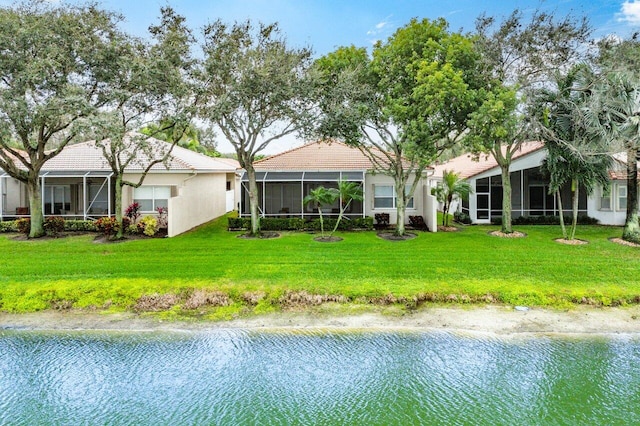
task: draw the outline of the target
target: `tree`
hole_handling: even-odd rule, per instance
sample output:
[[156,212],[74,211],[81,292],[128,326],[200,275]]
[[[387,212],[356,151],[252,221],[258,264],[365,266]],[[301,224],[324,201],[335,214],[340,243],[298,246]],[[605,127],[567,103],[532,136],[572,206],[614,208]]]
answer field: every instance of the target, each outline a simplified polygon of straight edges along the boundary
[[[583,187],[589,196],[598,184],[605,185],[609,180],[608,171],[612,161],[610,155],[604,153],[606,149],[603,138],[595,137],[588,123],[588,106],[591,98],[595,76],[585,64],[574,67],[565,74],[558,73],[555,78],[555,90],[541,90],[539,101],[540,105],[539,129],[548,154],[541,167],[543,173],[549,176],[549,192],[555,195],[558,202],[560,222],[564,239],[573,240],[576,233],[578,214],[579,187]],[[561,191],[562,187],[569,183],[571,187],[572,197],[572,223],[568,233],[564,222]]]
[[329,235],[330,238],[336,231],[345,213],[352,201],[356,200],[359,201],[363,201],[363,190],[361,184],[355,182],[341,181],[338,182],[338,191],[340,203],[339,214],[333,229]]
[[332,205],[335,201],[339,199],[340,195],[339,191],[335,188],[325,188],[323,185],[310,191],[310,193],[302,200],[305,205],[312,203],[316,204],[318,211],[321,230],[321,239],[325,239],[324,230],[324,221],[322,211],[322,206],[327,205]]
[[640,243],[640,223],[638,215],[638,176],[637,165],[640,158],[640,78],[637,71],[640,64],[640,43],[635,38],[621,42],[606,40],[601,43],[597,62],[601,69],[599,84],[594,90],[593,100],[588,107],[591,119],[592,130],[600,137],[607,139],[611,143],[610,152],[626,151],[627,197],[626,217],[622,238],[629,241]]
[[78,141],[82,127],[112,98],[109,82],[117,71],[118,58],[128,47],[117,27],[121,17],[93,6],[54,5],[36,1],[0,9],[0,113],[0,167],[11,176],[27,186],[31,219],[30,238],[44,235],[40,172],[46,161],[58,155],[66,145]]
[[[115,215],[119,226],[115,239],[123,238],[122,194],[124,186],[139,187],[152,167],[168,161],[174,146],[179,142],[190,127],[192,93],[187,74],[192,63],[189,55],[192,36],[184,24],[184,18],[178,15],[170,8],[161,8],[162,15],[160,24],[149,28],[155,43],[148,43],[140,40],[128,39],[128,48],[115,59],[117,69],[110,86],[113,96],[112,101],[103,106],[100,115],[90,123],[89,131],[95,138],[95,144],[102,152],[113,173],[115,184]],[[124,173],[132,168],[139,170],[139,177],[134,181],[124,179]],[[164,143],[152,137],[158,134],[170,143]],[[142,128],[147,130],[143,133],[135,131]]]
[[480,81],[475,73],[476,56],[470,39],[460,34],[448,32],[448,25],[444,19],[419,21],[415,19],[399,30],[384,43],[376,43],[371,59],[364,48],[342,47],[316,61],[315,68],[319,76],[319,108],[322,114],[318,132],[322,137],[343,139],[347,144],[359,148],[371,161],[376,171],[393,177],[395,183],[397,218],[396,235],[402,236],[405,232],[404,221],[406,206],[413,195],[426,168],[444,151],[457,144],[466,130],[466,117],[475,106]]
[[469,119],[470,134],[467,141],[472,152],[478,155],[485,153],[493,155],[501,170],[503,193],[502,220],[502,233],[512,233],[510,166],[513,155],[532,134],[529,121],[531,104],[535,92],[546,84],[554,71],[566,69],[584,56],[590,30],[585,18],[575,19],[569,16],[559,19],[550,13],[535,11],[527,23],[521,11],[516,10],[498,25],[494,17],[480,16],[476,22],[475,46],[481,55],[481,64],[487,91],[484,103]]
[[200,78],[200,116],[218,127],[224,136],[234,146],[240,166],[245,169],[248,177],[251,218],[251,234],[256,235],[260,233],[258,189],[253,165],[257,155],[273,141],[299,131],[308,124],[311,118],[307,96],[309,86],[308,69],[311,63],[311,51],[307,48],[291,49],[281,35],[277,24],[253,26],[251,22],[237,23],[230,27],[219,21],[205,27],[203,49],[205,58]]
[[[209,128],[202,128],[191,124],[185,130],[182,136],[178,142],[178,146],[212,157],[219,157],[222,155],[216,150],[217,145],[215,139],[215,133]],[[165,122],[160,124],[152,123],[141,129],[140,133],[171,143],[173,142],[173,131],[162,131],[163,127],[172,130],[168,125],[171,123]]]
[[452,202],[458,199],[466,199],[473,191],[471,185],[467,182],[459,177],[459,175],[453,171],[444,170],[442,184],[432,189],[432,195],[435,195],[438,202],[443,204],[443,226],[449,226],[449,214]]

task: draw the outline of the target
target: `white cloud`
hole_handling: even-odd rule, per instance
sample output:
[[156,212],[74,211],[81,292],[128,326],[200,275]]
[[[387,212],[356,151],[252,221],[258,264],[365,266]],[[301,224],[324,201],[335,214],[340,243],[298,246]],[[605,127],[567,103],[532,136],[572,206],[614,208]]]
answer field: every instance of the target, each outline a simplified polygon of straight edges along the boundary
[[392,33],[394,28],[393,23],[391,19],[393,15],[389,15],[381,21],[376,24],[373,28],[367,31],[368,41],[373,45],[380,40],[384,39]]
[[627,0],[622,3],[621,8],[621,12],[617,15],[619,16],[618,21],[631,23],[632,24],[640,24],[640,1],[632,0]]
[[390,22],[384,21],[383,21],[379,23],[374,27],[379,30],[386,26]]

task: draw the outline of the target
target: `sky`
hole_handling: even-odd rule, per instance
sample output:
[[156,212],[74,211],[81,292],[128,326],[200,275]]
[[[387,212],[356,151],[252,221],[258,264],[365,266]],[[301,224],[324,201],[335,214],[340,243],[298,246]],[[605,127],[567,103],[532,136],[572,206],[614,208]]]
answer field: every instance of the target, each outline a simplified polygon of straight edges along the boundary
[[[161,6],[170,5],[180,14],[186,17],[188,25],[195,29],[218,19],[231,23],[248,19],[267,23],[278,22],[289,43],[294,47],[311,47],[316,58],[343,46],[371,47],[377,40],[385,40],[412,18],[445,18],[453,31],[472,31],[476,17],[483,14],[500,18],[509,15],[516,7],[526,13],[537,9],[563,17],[570,14],[577,17],[586,16],[594,30],[593,37],[600,38],[613,34],[625,38],[640,30],[640,0],[412,0],[166,0],[98,0],[98,4],[106,9],[120,12],[124,17],[123,30],[139,36],[146,36],[149,24],[157,23]],[[284,141],[276,142],[268,147],[266,154],[276,153],[304,142],[289,138]],[[223,152],[232,152],[231,145],[221,140],[217,147]],[[0,5],[12,5],[13,0],[0,0]],[[54,4],[60,0],[48,0]]]

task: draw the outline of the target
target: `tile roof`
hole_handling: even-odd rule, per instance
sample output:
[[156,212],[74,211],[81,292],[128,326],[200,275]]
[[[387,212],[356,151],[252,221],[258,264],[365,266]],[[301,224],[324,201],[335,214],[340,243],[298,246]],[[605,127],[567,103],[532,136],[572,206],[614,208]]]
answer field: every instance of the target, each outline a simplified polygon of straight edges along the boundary
[[[110,171],[110,168],[100,148],[96,146],[94,141],[80,143],[66,146],[59,154],[46,162],[42,169],[43,172],[62,171]],[[176,145],[172,151],[170,159],[167,164],[170,171],[226,172],[234,172],[239,166],[236,160],[212,158]],[[133,161],[126,170],[132,172],[143,170],[145,166],[144,158],[141,154],[138,161]],[[165,149],[171,144],[151,137],[150,143],[156,145],[155,150]],[[164,164],[160,163],[153,166],[152,172],[160,172],[168,170]]]
[[341,142],[335,141],[328,142],[323,141],[309,143],[255,162],[254,166],[256,170],[293,170],[298,171],[303,170],[307,171],[322,170],[368,170],[373,169],[373,165],[370,159],[358,149],[349,146]]
[[[303,145],[255,162],[254,166],[257,171],[360,171],[375,170],[375,165],[368,156],[358,149],[338,141],[317,141],[307,143]],[[387,158],[381,151],[371,150],[380,153],[375,155],[385,164]],[[405,167],[410,167],[407,162]]]
[[[482,155],[475,161],[471,154],[467,153],[452,159],[442,164],[435,166],[434,177],[441,177],[444,170],[452,170],[459,174],[461,178],[469,178],[494,168],[498,166],[495,158],[491,155]],[[513,154],[512,159],[516,159],[537,151],[544,147],[544,142],[536,141],[522,143],[518,150]]]

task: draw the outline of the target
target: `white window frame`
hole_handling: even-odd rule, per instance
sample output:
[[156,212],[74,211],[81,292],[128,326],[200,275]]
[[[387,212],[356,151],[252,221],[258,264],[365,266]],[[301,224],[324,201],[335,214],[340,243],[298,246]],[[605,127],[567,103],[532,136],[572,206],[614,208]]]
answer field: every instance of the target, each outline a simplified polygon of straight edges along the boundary
[[[602,186],[601,190],[601,194],[599,203],[599,209],[603,211],[609,211],[613,210],[612,196],[613,194],[612,188],[613,186],[611,182],[607,184]],[[608,201],[608,205],[604,207],[603,202],[603,201]]]
[[[397,209],[396,202],[397,198],[397,194],[395,189],[395,185],[374,185],[373,209],[376,210],[393,209]],[[392,197],[392,205],[389,207],[376,207],[376,199],[387,199]],[[376,196],[376,188],[384,188],[392,188],[392,196]],[[414,197],[411,197],[408,201],[406,207],[408,209],[414,209]],[[406,185],[405,190],[407,193],[411,186],[411,185]]]
[[[151,189],[152,193],[151,203],[152,205],[152,210],[139,210],[143,213],[155,213],[157,208],[156,203],[160,200],[166,200],[168,205],[168,199],[171,198],[171,186],[167,185],[143,185],[137,188],[134,188],[133,197],[133,202],[140,202],[137,200],[150,200],[147,198],[136,198],[136,190],[144,188],[145,190]],[[168,190],[169,194],[167,198],[156,196],[156,192],[159,192],[159,190]]]
[[[627,186],[625,185],[618,184],[616,194],[616,203],[617,209],[622,211],[626,211],[627,205],[628,192],[627,191]],[[622,206],[621,200],[623,200],[624,198],[624,206]]]

